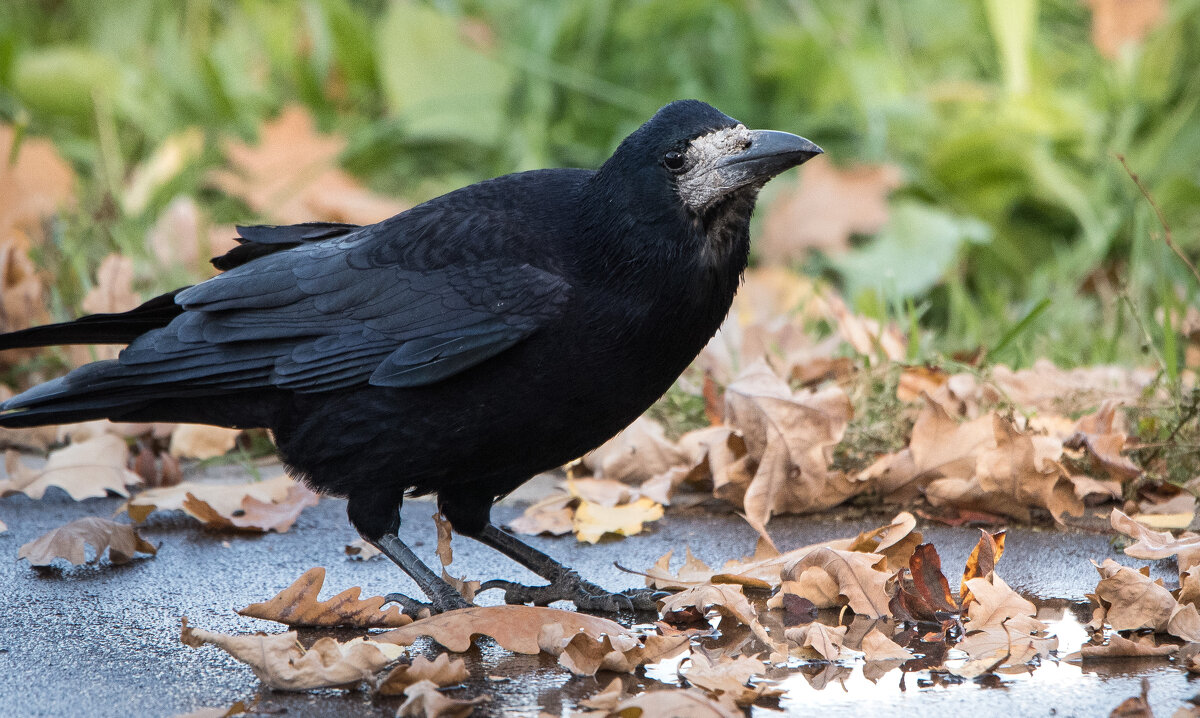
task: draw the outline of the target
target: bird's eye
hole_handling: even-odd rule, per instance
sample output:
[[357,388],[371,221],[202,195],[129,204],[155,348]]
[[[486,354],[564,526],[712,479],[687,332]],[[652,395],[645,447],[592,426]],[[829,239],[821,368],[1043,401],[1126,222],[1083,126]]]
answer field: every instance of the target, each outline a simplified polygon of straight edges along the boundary
[[673,150],[667,152],[663,157],[663,163],[666,168],[671,171],[676,172],[684,168],[685,162],[685,158],[684,154]]

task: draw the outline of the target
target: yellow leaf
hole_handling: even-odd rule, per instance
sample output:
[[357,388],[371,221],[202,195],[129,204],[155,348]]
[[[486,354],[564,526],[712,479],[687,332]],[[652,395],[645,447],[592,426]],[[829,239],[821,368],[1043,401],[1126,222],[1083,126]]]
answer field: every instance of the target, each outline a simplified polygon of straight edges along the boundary
[[663,515],[663,507],[648,498],[641,498],[632,503],[608,507],[583,501],[576,510],[574,518],[574,529],[578,540],[595,544],[606,532],[627,537],[642,532],[644,522],[659,520]]

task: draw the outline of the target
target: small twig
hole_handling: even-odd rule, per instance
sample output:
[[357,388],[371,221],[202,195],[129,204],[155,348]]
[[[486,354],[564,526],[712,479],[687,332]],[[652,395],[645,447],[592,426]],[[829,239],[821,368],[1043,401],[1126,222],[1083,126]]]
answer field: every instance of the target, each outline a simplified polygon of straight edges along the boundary
[[618,562],[614,560],[613,564],[617,569],[623,572],[640,576],[647,578],[654,578],[647,573],[627,568],[623,566]]
[[1172,233],[1164,215],[1156,201],[1142,182],[1138,174],[1133,171],[1122,154],[1115,155],[1130,177],[1146,199],[1156,214],[1164,233],[1163,238],[1165,243],[1179,258],[1187,267],[1200,285],[1200,272],[1195,265],[1178,246],[1174,243]]
[[1144,337],[1146,344],[1154,354],[1159,366],[1161,372],[1166,373],[1166,363],[1165,359],[1154,342],[1153,338],[1148,329],[1143,321],[1126,288],[1122,286],[1119,292],[1118,296],[1128,307],[1131,316],[1140,329]]

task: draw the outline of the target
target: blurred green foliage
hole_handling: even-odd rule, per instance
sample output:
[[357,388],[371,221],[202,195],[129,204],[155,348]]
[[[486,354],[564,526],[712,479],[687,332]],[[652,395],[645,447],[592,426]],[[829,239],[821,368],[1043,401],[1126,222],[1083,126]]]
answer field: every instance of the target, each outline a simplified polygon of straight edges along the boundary
[[[204,169],[221,161],[216,138],[230,133],[251,139],[263,121],[293,101],[309,106],[322,128],[351,138],[342,164],[373,187],[417,201],[496,174],[544,166],[597,166],[619,140],[667,100],[700,97],[753,126],[799,132],[821,144],[836,163],[889,162],[902,167],[907,184],[893,196],[892,222],[875,237],[859,238],[850,254],[809,260],[804,268],[838,282],[859,311],[924,330],[914,358],[1002,345],[993,358],[1020,365],[1043,355],[1065,365],[1111,361],[1144,363],[1156,354],[1168,375],[1179,372],[1178,312],[1197,304],[1200,288],[1156,236],[1162,228],[1114,156],[1124,154],[1163,208],[1178,243],[1195,257],[1200,245],[1200,0],[1176,0],[1155,32],[1111,61],[1098,53],[1088,36],[1092,13],[1080,0],[445,0],[418,2],[373,0],[180,0],[50,0],[0,4],[0,118],[51,138],[84,178],[79,215],[62,222],[54,251],[66,255],[57,311],[71,310],[98,259],[113,248],[136,254],[146,229],[174,194],[194,194],[219,222],[254,220],[245,206],[204,185]],[[135,216],[126,216],[114,200],[124,176],[171,135],[193,125],[206,131],[206,152]]]

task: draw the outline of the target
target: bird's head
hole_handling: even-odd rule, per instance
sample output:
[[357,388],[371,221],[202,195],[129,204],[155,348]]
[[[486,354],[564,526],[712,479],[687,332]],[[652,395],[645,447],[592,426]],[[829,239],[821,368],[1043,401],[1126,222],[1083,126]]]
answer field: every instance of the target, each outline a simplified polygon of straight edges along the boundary
[[755,194],[770,178],[823,152],[818,146],[806,139],[789,133],[767,130],[752,130],[708,104],[695,100],[680,100],[667,105],[622,142],[600,173],[618,174],[628,183],[627,187],[646,199],[661,204],[663,200],[682,208],[695,218],[702,218],[730,198],[741,197],[748,199],[751,208]]

